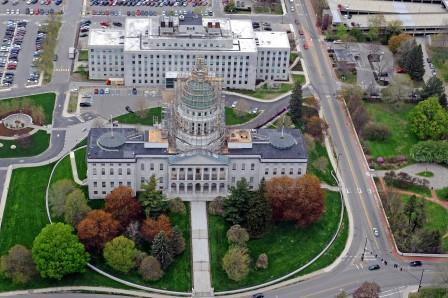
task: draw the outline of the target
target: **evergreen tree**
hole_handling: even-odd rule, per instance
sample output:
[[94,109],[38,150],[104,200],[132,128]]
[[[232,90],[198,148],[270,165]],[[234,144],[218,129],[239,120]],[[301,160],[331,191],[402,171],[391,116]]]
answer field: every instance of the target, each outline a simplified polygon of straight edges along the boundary
[[426,83],[423,88],[420,94],[421,96],[421,100],[424,100],[432,96],[436,96],[439,98],[439,102],[442,107],[446,108],[447,106],[446,100],[447,101],[443,83],[437,76],[432,76]]
[[291,95],[289,106],[289,112],[291,116],[291,118],[294,124],[298,125],[301,123],[302,117],[302,87],[300,83],[301,82],[296,81]]
[[141,187],[145,190],[139,194],[138,199],[144,209],[146,216],[156,217],[163,213],[167,211],[169,207],[168,202],[165,196],[161,191],[157,190],[157,182],[154,175],[150,177],[150,181]]
[[425,72],[424,68],[423,55],[421,45],[418,45],[412,49],[409,54],[407,60],[408,58],[407,65],[407,70],[412,80],[419,81],[421,81]]
[[266,188],[264,177],[260,183],[258,191],[253,195],[251,197],[248,204],[247,219],[247,228],[249,233],[251,237],[260,237],[266,230],[271,220],[272,212],[271,207],[266,197],[265,190],[266,192],[265,186]]
[[153,242],[152,247],[152,254],[160,263],[162,269],[165,271],[174,260],[172,247],[171,247],[169,238],[167,237],[163,231],[159,232],[161,233],[158,233]]
[[185,240],[182,232],[176,225],[173,229],[172,234],[170,241],[170,242],[173,252],[174,255],[178,255],[182,253],[185,249]]
[[247,182],[245,178],[243,178],[237,182],[236,187],[231,187],[231,193],[228,198],[224,200],[224,219],[233,225],[236,224],[244,225],[246,222],[246,216],[248,208],[248,204],[249,200],[252,195]]

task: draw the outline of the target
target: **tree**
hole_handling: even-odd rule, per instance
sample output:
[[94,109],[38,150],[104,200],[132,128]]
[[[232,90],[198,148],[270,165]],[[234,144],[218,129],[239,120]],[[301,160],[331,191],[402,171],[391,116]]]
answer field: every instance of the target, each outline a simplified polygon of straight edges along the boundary
[[166,236],[171,237],[172,233],[172,228],[170,220],[167,216],[162,214],[156,219],[151,218],[147,218],[142,224],[140,228],[140,232],[142,237],[149,243],[152,243],[157,234],[158,234],[162,231],[164,232]]
[[319,140],[322,140],[324,131],[326,130],[327,126],[326,122],[323,120],[318,116],[312,116],[307,120],[306,125],[305,131],[309,134],[313,136],[315,138]]
[[105,211],[110,213],[115,219],[119,221],[122,227],[127,227],[130,222],[137,220],[142,217],[142,208],[138,202],[133,196],[133,192],[131,188],[123,186],[119,186],[111,191],[106,197]]
[[409,54],[407,56],[408,58],[407,67],[406,69],[410,76],[412,80],[417,81],[421,81],[425,72],[423,58],[423,54],[422,50],[421,45],[417,45],[417,46],[413,48]]
[[64,211],[66,198],[68,194],[72,192],[75,188],[74,184],[71,180],[67,179],[63,179],[57,181],[51,185],[49,192],[49,197],[48,197],[51,214],[54,217],[60,218],[64,215]]
[[152,247],[152,255],[159,261],[161,266],[163,270],[166,270],[169,266],[174,260],[172,247],[170,245],[170,241],[168,237],[165,233],[164,231],[160,231],[156,236],[153,242]]
[[64,219],[66,223],[70,224],[75,228],[79,223],[86,215],[91,209],[88,205],[83,191],[77,188],[68,194],[65,202],[64,213]]
[[442,106],[442,107],[446,108],[446,103],[443,102],[447,100],[446,99],[445,91],[443,83],[437,76],[432,76],[425,84],[422,89],[420,93],[422,100],[424,100],[428,98],[433,96],[437,96],[439,98],[439,102]]
[[373,141],[383,141],[390,137],[390,131],[387,125],[379,123],[371,122],[369,122],[365,127],[363,131],[363,136],[367,139]]
[[344,99],[348,111],[351,117],[354,126],[358,133],[362,131],[363,127],[368,123],[369,117],[368,113],[364,107],[362,100],[364,93],[362,89],[358,86],[352,86],[348,87],[344,87],[340,90],[339,95],[340,98]]
[[419,103],[413,108],[409,114],[409,120],[410,130],[417,135],[418,139],[430,139],[437,140],[446,137],[448,133],[448,114],[445,109],[441,106],[436,97],[431,97]]
[[398,35],[391,36],[388,42],[388,46],[392,53],[396,54],[398,50],[403,41],[411,40],[412,38],[413,37],[406,33],[401,33]]
[[249,240],[249,234],[245,228],[243,228],[239,225],[232,225],[226,233],[228,241],[230,245],[246,246],[246,242]]
[[89,251],[98,253],[101,252],[105,244],[120,234],[120,224],[117,220],[113,218],[111,214],[106,212],[102,210],[91,210],[87,215],[78,225],[77,229],[79,238],[81,242],[85,245],[87,250]]
[[337,298],[347,298],[348,296],[346,292],[342,290],[334,297]]
[[400,110],[402,103],[409,99],[409,96],[412,90],[412,82],[408,76],[394,76],[388,87],[384,88],[381,92],[383,101],[389,105],[396,110]]
[[34,240],[32,250],[32,257],[42,278],[53,278],[59,280],[64,276],[71,273],[84,272],[86,264],[89,260],[89,254],[86,252],[84,247],[73,233],[73,228],[69,225],[61,223],[53,223],[44,227]]
[[270,222],[271,222],[272,212],[271,207],[266,197],[265,190],[266,192],[266,184],[264,178],[263,178],[260,183],[258,190],[255,194],[251,196],[248,202],[247,219],[247,229],[251,237],[259,237],[264,234],[267,229]]
[[224,11],[228,13],[232,13],[236,11],[236,7],[234,3],[234,1],[229,1],[229,3],[224,6]]
[[295,222],[297,226],[304,227],[316,222],[321,216],[324,210],[324,194],[320,187],[320,181],[316,176],[310,175],[306,175],[295,179],[286,176],[280,177],[275,177],[268,181],[266,187],[266,192],[272,206],[273,214],[273,219],[281,221],[291,221]]
[[228,222],[232,224],[239,224],[244,225],[246,222],[246,216],[248,208],[248,204],[249,200],[252,195],[249,189],[249,186],[245,178],[243,178],[237,182],[235,187],[232,186],[230,190],[230,195],[224,201],[224,219]]
[[410,251],[416,253],[423,253],[438,254],[443,251],[442,246],[442,236],[440,231],[435,230],[423,229],[419,229],[412,233],[410,247]]
[[175,226],[172,231],[172,234],[170,238],[170,245],[172,249],[173,253],[173,255],[180,255],[185,249],[185,240],[182,231],[178,228],[180,227]]
[[412,218],[412,216],[414,213],[417,206],[417,197],[414,195],[413,194],[405,204],[404,207],[404,214],[407,216],[408,220],[408,225],[410,226]]
[[33,261],[31,251],[24,246],[19,244],[17,244],[9,249],[8,254],[1,257],[0,260],[0,273],[7,278],[12,280],[13,283],[18,284],[25,284],[32,280],[37,274],[36,266]]
[[136,221],[132,222],[126,227],[124,234],[125,236],[133,241],[134,241],[137,245],[142,244],[143,240],[140,233],[140,222]]
[[141,185],[144,191],[140,193],[138,199],[142,206],[147,217],[151,216],[152,217],[156,217],[165,212],[168,211],[169,206],[166,198],[161,191],[157,190],[157,181],[154,175],[149,178],[150,179],[148,183]]
[[302,118],[302,112],[303,110],[302,105],[303,101],[302,94],[302,87],[300,83],[301,82],[296,81],[294,84],[294,88],[293,88],[290,100],[289,107],[289,112],[291,116],[291,120],[292,120],[294,124],[299,125],[301,124]]
[[185,215],[186,213],[186,208],[184,202],[180,199],[182,198],[175,198],[168,201],[168,203],[170,212]]
[[441,141],[434,141],[431,140],[427,141],[423,141],[416,144],[412,147],[410,153],[413,159],[418,162],[433,162],[447,164],[448,166],[448,141],[443,140]]
[[137,250],[133,241],[123,236],[119,236],[108,242],[106,244],[103,251],[103,255],[105,259],[107,264],[114,269],[120,272],[127,273],[136,266],[135,259],[138,254],[138,250]]
[[368,22],[369,32],[368,30],[367,36],[370,41],[377,41],[380,35],[382,30],[385,26],[386,21],[385,20],[384,15],[374,15],[370,17],[369,16]]
[[365,282],[353,293],[353,298],[378,298],[379,296],[380,290],[380,286],[377,284],[373,282]]
[[261,269],[267,269],[269,264],[268,257],[269,256],[265,253],[263,253],[259,255],[256,262],[256,268]]
[[158,280],[162,277],[164,273],[162,269],[158,260],[152,256],[146,256],[142,261],[139,267],[139,272],[143,279],[146,280],[153,281]]
[[385,42],[389,41],[391,37],[400,35],[401,33],[403,24],[401,20],[392,20],[387,23],[384,34],[384,40]]
[[224,256],[222,260],[223,268],[226,272],[229,279],[236,281],[240,281],[244,279],[248,275],[249,271],[250,258],[246,247],[234,246],[229,248],[229,249]]
[[409,59],[409,55],[412,50],[413,49],[417,46],[416,42],[414,38],[410,39],[408,39],[401,42],[397,50],[397,55],[398,65],[406,70],[407,70],[410,62],[413,62]]

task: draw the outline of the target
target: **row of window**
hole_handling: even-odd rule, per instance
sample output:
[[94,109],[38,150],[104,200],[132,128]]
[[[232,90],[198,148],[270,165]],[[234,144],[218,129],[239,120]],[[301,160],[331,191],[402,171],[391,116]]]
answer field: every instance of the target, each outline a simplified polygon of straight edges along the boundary
[[[115,171],[114,168],[109,168],[109,175],[114,175]],[[92,170],[92,175],[97,175],[97,168],[94,167]],[[118,175],[123,175],[123,168],[118,168]],[[131,175],[131,168],[126,168],[126,175]],[[101,168],[101,175],[106,175],[106,170],[105,168]]]

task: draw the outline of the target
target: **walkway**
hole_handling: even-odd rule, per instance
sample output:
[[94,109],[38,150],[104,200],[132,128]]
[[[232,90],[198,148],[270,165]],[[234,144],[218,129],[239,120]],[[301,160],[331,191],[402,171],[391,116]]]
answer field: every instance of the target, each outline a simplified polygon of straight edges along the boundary
[[75,155],[74,151],[70,151],[70,159],[72,172],[73,178],[76,184],[83,186],[87,184],[87,181],[81,181],[79,178]]
[[[412,176],[425,179],[429,181],[431,187],[435,189],[440,189],[448,186],[448,168],[442,166],[437,164],[431,163],[416,163],[394,171],[397,172],[404,172]],[[425,171],[430,171],[435,175],[432,177],[425,177],[419,176],[416,174]],[[383,177],[385,173],[391,170],[382,170],[380,171],[376,171],[376,174],[381,177]]]
[[193,296],[208,297],[213,296],[213,290],[211,287],[210,264],[209,249],[207,214],[206,201],[193,201],[191,204],[191,220],[192,242],[193,272]]

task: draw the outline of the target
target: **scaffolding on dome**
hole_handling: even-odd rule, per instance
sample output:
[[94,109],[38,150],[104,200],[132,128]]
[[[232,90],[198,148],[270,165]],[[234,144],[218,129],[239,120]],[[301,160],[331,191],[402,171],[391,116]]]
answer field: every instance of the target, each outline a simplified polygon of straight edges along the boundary
[[175,89],[176,93],[173,102],[167,112],[167,121],[170,140],[170,144],[176,146],[170,151],[182,152],[204,150],[215,153],[220,152],[223,146],[225,132],[224,101],[222,97],[222,79],[209,75],[206,65],[203,58],[197,58],[195,66],[191,74],[185,73],[179,74]]

